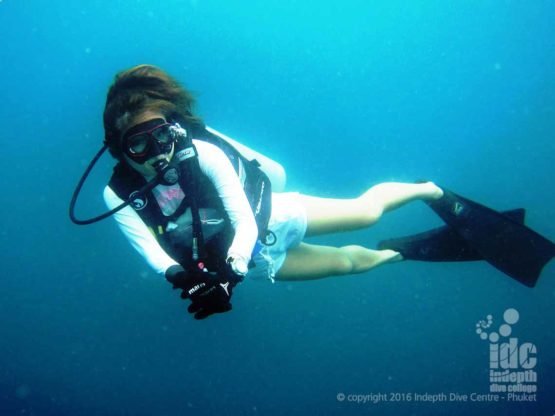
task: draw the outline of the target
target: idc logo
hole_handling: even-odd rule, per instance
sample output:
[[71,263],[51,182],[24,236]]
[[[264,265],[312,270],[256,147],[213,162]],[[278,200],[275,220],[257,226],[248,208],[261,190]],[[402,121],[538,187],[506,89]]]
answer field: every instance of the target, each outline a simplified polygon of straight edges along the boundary
[[530,342],[522,342],[513,334],[513,326],[518,323],[520,316],[519,312],[513,308],[508,308],[503,315],[503,321],[496,330],[491,331],[494,321],[492,315],[488,315],[485,320],[480,320],[476,325],[476,332],[482,340],[489,340],[489,370],[490,392],[501,393],[507,393],[507,401],[535,401],[537,388],[537,373],[534,369],[537,364],[537,346]]

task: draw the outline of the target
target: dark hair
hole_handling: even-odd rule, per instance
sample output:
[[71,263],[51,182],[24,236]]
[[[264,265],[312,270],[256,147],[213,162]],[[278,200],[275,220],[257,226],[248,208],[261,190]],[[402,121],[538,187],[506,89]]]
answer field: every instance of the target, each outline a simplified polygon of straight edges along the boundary
[[122,134],[129,126],[130,121],[138,114],[148,110],[162,113],[168,119],[172,119],[192,126],[203,125],[202,120],[193,114],[193,108],[195,101],[193,95],[180,85],[178,81],[157,66],[142,64],[120,72],[116,76],[114,82],[109,89],[103,116],[103,120],[105,132],[105,143],[114,157],[119,158],[121,154],[119,143]]

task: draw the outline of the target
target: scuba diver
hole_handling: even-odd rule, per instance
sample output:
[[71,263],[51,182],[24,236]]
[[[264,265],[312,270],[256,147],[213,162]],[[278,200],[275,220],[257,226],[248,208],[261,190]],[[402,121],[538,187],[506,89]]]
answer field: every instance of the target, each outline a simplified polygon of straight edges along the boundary
[[[108,92],[103,118],[105,133],[104,146],[90,164],[77,187],[70,204],[70,217],[76,224],[89,224],[113,215],[119,227],[132,245],[156,272],[163,275],[176,288],[181,290],[181,297],[191,301],[188,310],[197,320],[231,310],[231,299],[235,286],[245,278],[277,280],[306,280],[365,272],[380,265],[408,259],[430,261],[454,261],[485,260],[512,277],[529,286],[534,285],[543,267],[555,254],[555,245],[524,225],[524,210],[499,213],[429,182],[415,183],[382,183],[371,187],[359,197],[351,199],[330,199],[283,191],[285,181],[284,172],[280,165],[208,127],[193,112],[194,98],[179,82],[160,68],[150,65],[138,65],[117,74]],[[446,222],[447,226],[418,235],[383,241],[378,250],[355,245],[337,247],[309,244],[303,241],[307,237],[354,230],[371,226],[385,213],[414,200],[423,200]],[[80,220],[75,217],[74,210],[78,194],[91,169],[107,148],[117,161],[111,178],[104,191],[104,199],[110,211],[89,220]],[[520,259],[514,253],[524,253]]]

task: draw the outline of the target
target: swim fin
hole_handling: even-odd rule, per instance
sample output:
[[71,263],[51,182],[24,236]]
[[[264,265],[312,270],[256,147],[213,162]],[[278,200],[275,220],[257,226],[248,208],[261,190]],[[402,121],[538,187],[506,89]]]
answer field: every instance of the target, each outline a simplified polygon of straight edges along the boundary
[[[402,253],[404,259],[431,262],[449,262],[472,261],[484,260],[481,254],[473,248],[455,231],[451,227],[446,225],[413,235],[380,241],[378,244],[378,249],[391,249]],[[508,211],[501,213],[505,216],[521,224],[524,224],[525,210],[521,208]]]
[[535,286],[542,269],[555,255],[555,244],[524,225],[524,210],[520,209],[501,213],[444,189],[444,196],[438,200],[426,202],[447,225],[430,231],[402,238],[383,241],[377,246],[398,251],[407,259],[426,261],[461,261],[484,260],[488,262],[499,270],[529,287]]

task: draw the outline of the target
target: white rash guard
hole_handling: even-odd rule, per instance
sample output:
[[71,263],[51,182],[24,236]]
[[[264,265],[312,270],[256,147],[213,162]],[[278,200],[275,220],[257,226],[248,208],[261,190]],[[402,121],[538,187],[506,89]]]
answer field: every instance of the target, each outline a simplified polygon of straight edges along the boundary
[[[227,255],[236,258],[240,257],[248,263],[258,236],[258,229],[251,208],[244,192],[242,184],[233,166],[223,151],[215,145],[199,140],[192,140],[198,151],[199,166],[201,170],[213,183],[235,230],[235,235]],[[123,233],[134,247],[157,273],[164,274],[169,267],[178,264],[162,248],[137,213],[130,205],[115,213],[114,217]],[[167,215],[173,213],[183,198],[183,193],[177,184],[169,187],[159,185],[152,190],[158,202],[165,206],[161,206],[163,212]],[[110,187],[106,186],[104,193],[104,200],[109,209],[113,209],[123,202]]]

